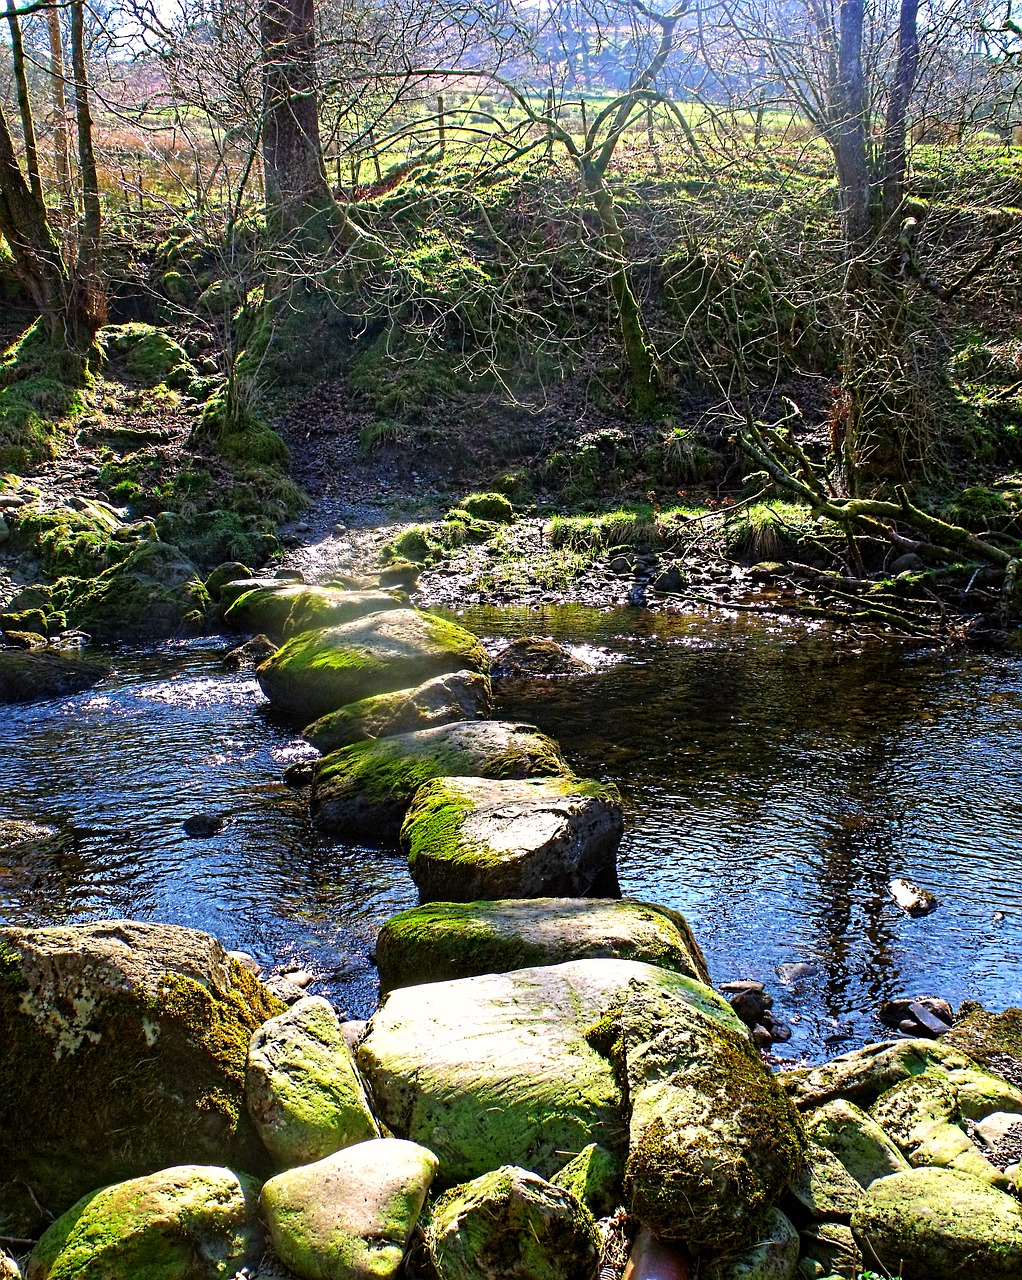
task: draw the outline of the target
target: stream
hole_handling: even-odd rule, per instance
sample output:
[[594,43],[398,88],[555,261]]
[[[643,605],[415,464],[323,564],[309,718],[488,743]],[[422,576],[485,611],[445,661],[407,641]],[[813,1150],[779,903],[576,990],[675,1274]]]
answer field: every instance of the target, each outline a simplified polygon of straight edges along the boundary
[[[995,1008],[1022,1003],[1022,665],[1005,656],[908,652],[892,645],[853,646],[820,632],[743,617],[730,619],[554,605],[545,610],[472,608],[454,616],[488,642],[521,634],[548,635],[598,659],[593,675],[500,686],[496,715],[533,722],[558,739],[576,772],[619,784],[625,803],[625,835],[618,862],[623,893],[684,911],[718,981],[758,977],[775,996],[775,1012],[794,1027],[783,1055],[818,1060],[882,1035],[876,1012],[884,998],[902,993],[978,999]],[[106,651],[114,672],[93,690],[72,698],[0,709],[0,815],[49,822],[66,830],[66,841],[43,858],[0,860],[0,921],[16,924],[54,924],[120,915],[202,928],[275,970],[292,963],[316,974],[315,986],[353,1017],[369,1016],[378,997],[371,952],[377,928],[391,913],[415,904],[415,891],[400,855],[322,837],[309,824],[302,801],[280,778],[286,764],[314,755],[293,729],[272,716],[251,673],[227,673],[220,662],[229,639],[216,638]],[[893,876],[904,876],[937,893],[941,907],[922,919],[906,917],[887,893]],[[181,823],[196,812],[225,816],[220,835],[189,839]]]

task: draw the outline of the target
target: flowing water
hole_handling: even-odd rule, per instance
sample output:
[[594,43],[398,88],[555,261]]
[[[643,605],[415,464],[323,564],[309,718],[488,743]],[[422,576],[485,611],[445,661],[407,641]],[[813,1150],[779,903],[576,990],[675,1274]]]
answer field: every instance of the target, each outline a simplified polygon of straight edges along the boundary
[[[979,999],[995,1008],[1022,1001],[1022,665],[1006,657],[914,653],[879,645],[859,649],[826,636],[751,620],[553,607],[545,611],[470,609],[460,620],[487,639],[542,633],[588,650],[600,663],[588,677],[503,686],[498,714],[534,722],[558,738],[577,772],[617,782],[625,800],[626,832],[619,860],[623,892],[683,910],[701,941],[715,979],[763,979],[796,1034],[784,1053],[818,1059],[879,1035],[875,1009],[889,995],[906,992]],[[112,675],[92,691],[66,700],[0,710],[0,815],[51,821],[69,831],[66,844],[46,857],[0,864],[0,918],[11,923],[51,923],[119,915],[199,927],[277,967],[291,962],[313,969],[323,990],[356,1017],[370,1013],[377,995],[370,954],[376,930],[388,914],[414,904],[415,892],[400,856],[323,838],[309,826],[300,798],[280,781],[284,765],[311,753],[291,729],[272,718],[252,676],[225,673],[220,664],[224,640],[116,651]],[[942,906],[924,919],[907,918],[887,894],[890,878],[902,875],[936,892]],[[226,815],[220,835],[190,840],[181,822],[197,812]]]

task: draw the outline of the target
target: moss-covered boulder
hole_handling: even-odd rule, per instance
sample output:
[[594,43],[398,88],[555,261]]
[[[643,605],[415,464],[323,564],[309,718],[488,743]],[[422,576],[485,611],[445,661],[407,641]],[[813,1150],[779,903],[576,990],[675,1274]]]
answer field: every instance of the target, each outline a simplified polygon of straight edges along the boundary
[[550,1180],[554,1185],[568,1191],[597,1218],[612,1215],[622,1202],[623,1163],[615,1153],[597,1143],[590,1143]]
[[885,1092],[900,1082],[929,1069],[969,1069],[975,1065],[967,1055],[941,1041],[915,1039],[874,1044],[838,1057],[820,1066],[792,1070],[779,1076],[781,1083],[800,1111],[811,1111],[834,1099],[843,1098],[867,1109]]
[[45,1214],[58,1215],[95,1187],[183,1163],[225,1162],[259,1175],[269,1162],[244,1105],[245,1062],[251,1035],[266,1019],[284,1011],[284,1006],[206,934],[167,925],[111,921],[86,925],[35,929],[0,928],[0,1135],[0,1235],[30,1235]]
[[328,753],[370,738],[378,738],[486,716],[492,708],[492,696],[488,677],[478,672],[463,671],[435,677],[412,689],[405,689],[360,700],[317,720],[303,731],[303,737],[321,752]]
[[704,1249],[749,1245],[766,1212],[798,1172],[805,1141],[796,1116],[751,1045],[748,1034],[724,1000],[707,987],[681,975],[631,960],[584,960],[393,991],[371,1022],[356,1057],[370,1085],[379,1117],[397,1134],[433,1144],[446,1181],[461,1181],[512,1163],[550,1178],[564,1163],[563,1154],[596,1142],[623,1156],[627,1145],[626,1204],[656,1234]]
[[797,1274],[805,1280],[864,1280],[861,1254],[849,1226],[841,1222],[816,1222],[800,1232],[801,1255]]
[[329,754],[316,764],[311,800],[312,819],[323,830],[378,843],[396,842],[410,805],[420,787],[436,778],[473,776],[501,779],[563,776],[571,773],[555,742],[532,726],[498,721],[463,721],[361,743]]
[[232,1280],[244,1267],[255,1267],[265,1250],[258,1214],[259,1182],[220,1166],[184,1165],[106,1187],[88,1194],[49,1227],[30,1256],[24,1280],[167,1280]]
[[465,511],[469,516],[482,520],[498,523],[510,524],[515,520],[514,505],[504,494],[496,492],[483,492],[468,495],[458,505],[455,511]]
[[670,909],[621,899],[537,898],[462,903],[434,902],[399,913],[384,924],[376,940],[376,955],[382,990],[580,959],[621,958],[656,965],[708,983],[709,977],[703,956],[684,918]]
[[409,869],[423,902],[568,895],[581,897],[591,892],[615,893],[618,889],[616,855],[623,829],[621,801],[615,788],[586,780],[565,777],[513,780],[478,777],[440,777],[416,791],[400,836],[408,857]]
[[877,1180],[867,1191],[851,1219],[852,1232],[863,1256],[863,1265],[883,1274],[898,1275],[904,1280],[1016,1280],[1022,1273],[1022,1207],[1016,1199],[967,1174],[946,1169],[922,1168]]
[[798,1115],[765,1067],[744,1026],[741,1031],[711,1008],[690,1005],[685,987],[660,983],[637,998],[633,983],[627,999],[590,1032],[590,1038],[615,1059],[622,1058],[631,1108],[628,1157],[625,1169],[626,1204],[641,1223],[663,1240],[677,1240],[697,1252],[739,1250],[752,1244],[764,1227],[765,1216],[799,1174],[809,1145]]
[[395,1139],[380,1139],[357,1144],[315,1163],[290,1170],[271,1179],[263,1188],[262,1205],[267,1226],[278,1256],[303,1280],[387,1280],[397,1274],[438,1165],[434,1154],[420,1145]]
[[236,597],[223,614],[226,625],[238,630],[264,633],[274,638],[287,637],[357,620],[370,614],[402,607],[402,601],[385,591],[354,591],[275,580],[270,584],[256,586]]
[[438,1280],[587,1280],[596,1274],[600,1239],[593,1216],[573,1194],[520,1167],[506,1166],[445,1192],[432,1208],[426,1232],[426,1249]]
[[517,638],[506,645],[495,655],[492,666],[493,679],[531,679],[591,674],[593,668],[556,642],[547,638],[531,636]]
[[246,1102],[252,1121],[279,1168],[311,1163],[347,1146],[380,1136],[357,1069],[333,1007],[322,997],[307,997],[262,1025],[253,1035],[248,1054],[246,1078]]
[[108,673],[109,668],[98,662],[49,650],[0,649],[0,704],[23,703],[67,696],[90,688]]
[[806,1218],[817,1221],[835,1220],[847,1223],[860,1200],[863,1192],[861,1185],[845,1168],[836,1155],[813,1142],[810,1147],[802,1172],[790,1189],[794,1206],[791,1211],[802,1221]]
[[806,1118],[806,1129],[813,1141],[836,1155],[846,1169],[864,1189],[875,1180],[910,1168],[908,1162],[877,1122],[853,1104],[841,1099],[834,1099]]
[[[1020,1094],[1005,1082],[989,1078],[995,1088],[980,1102],[987,1089],[983,1088],[982,1072],[944,1072],[932,1070],[902,1082],[882,1096],[872,1107],[870,1114],[913,1166],[932,1166],[950,1168],[969,1173],[1007,1191],[1011,1180],[987,1159],[965,1131],[965,1121],[981,1119],[1002,1109],[1002,1100],[1015,1108],[1022,1104]],[[965,1107],[970,1114],[965,1114],[960,1106],[957,1079],[966,1076]],[[976,1084],[981,1087],[977,1098]]]
[[177,547],[159,540],[138,542],[122,560],[95,576],[68,575],[58,578],[53,587],[53,605],[66,614],[69,625],[86,631],[97,640],[143,639],[172,635],[187,627],[205,593],[196,567]]
[[792,1280],[795,1274],[800,1250],[799,1234],[785,1215],[775,1207],[767,1213],[757,1241],[746,1250],[702,1265],[699,1272],[701,1280]]
[[413,609],[395,608],[317,632],[308,632],[292,637],[257,673],[262,690],[277,708],[307,724],[339,708],[371,696],[416,686],[433,677],[461,670],[486,671],[488,657],[479,641],[459,625]]
[[1004,1076],[1013,1083],[1022,1087],[1022,1008],[1008,1008],[999,1014],[985,1009],[977,1002],[963,1002],[953,1028],[944,1038],[944,1046],[964,1053],[981,1065]]

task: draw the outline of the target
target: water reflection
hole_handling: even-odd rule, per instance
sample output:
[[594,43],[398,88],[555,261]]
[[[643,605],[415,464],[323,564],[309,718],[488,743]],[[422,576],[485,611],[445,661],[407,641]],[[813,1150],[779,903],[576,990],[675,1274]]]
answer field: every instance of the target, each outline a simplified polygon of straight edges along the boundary
[[[794,633],[742,618],[726,623],[624,610],[607,613],[563,607],[542,612],[473,610],[462,619],[486,638],[535,633],[596,647],[613,658],[584,680],[502,688],[501,712],[534,722],[558,737],[578,771],[619,783],[627,806],[620,876],[625,892],[676,907],[688,915],[718,981],[754,976],[766,982],[797,1032],[788,1052],[817,1056],[876,1035],[878,1002],[899,991],[979,998],[995,1006],[1022,1002],[1022,863],[1021,858],[1022,669],[1005,659],[911,654],[835,645],[821,633]],[[0,710],[0,812],[62,825],[67,839],[45,856],[0,863],[0,919],[44,923],[119,915],[191,925],[277,964],[292,959],[316,972],[320,986],[357,1017],[370,1012],[377,992],[369,954],[381,921],[416,899],[401,858],[323,838],[311,828],[299,800],[281,781],[282,768],[308,750],[293,731],[270,716],[251,677],[222,671],[219,641],[113,653],[116,672],[93,691],[64,701]],[[921,920],[904,917],[886,893],[893,874],[917,880],[938,893],[942,908]],[[215,838],[188,839],[180,824],[196,811],[224,814],[226,825]],[[802,960],[813,970],[785,986],[774,970]]]

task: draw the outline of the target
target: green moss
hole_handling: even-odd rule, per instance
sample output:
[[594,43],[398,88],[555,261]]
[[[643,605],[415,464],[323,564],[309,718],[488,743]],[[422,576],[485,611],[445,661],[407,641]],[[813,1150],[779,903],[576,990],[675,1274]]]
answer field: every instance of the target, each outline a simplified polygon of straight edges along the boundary
[[132,322],[118,326],[109,326],[101,331],[97,340],[109,359],[122,359],[126,373],[149,387],[164,384],[168,387],[180,390],[187,389],[196,376],[196,372],[182,346],[165,330],[140,322]]
[[464,498],[458,506],[468,514],[481,520],[497,523],[509,524],[514,521],[515,515],[512,503],[504,494],[495,492],[472,493]]
[[386,564],[399,560],[421,565],[429,563],[440,555],[442,550],[438,541],[432,536],[430,526],[421,525],[408,527],[383,547],[380,557],[381,563]]
[[611,1215],[621,1203],[623,1168],[621,1160],[607,1148],[594,1143],[588,1146],[566,1165],[552,1180],[553,1185],[566,1189],[598,1219]]
[[52,340],[40,321],[36,321],[0,356],[0,470],[22,471],[34,463],[55,456],[61,432],[86,410],[88,392],[93,383],[88,356],[69,351],[65,344]]
[[1010,1079],[1012,1083],[1022,1085],[1022,1008],[1009,1008],[1000,1013],[985,1010],[978,1002],[965,1001],[960,1009],[954,1027],[943,1040],[944,1046],[961,1051],[983,1066]]

